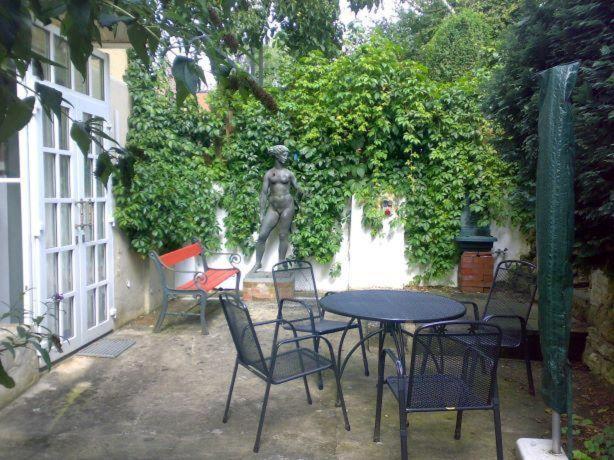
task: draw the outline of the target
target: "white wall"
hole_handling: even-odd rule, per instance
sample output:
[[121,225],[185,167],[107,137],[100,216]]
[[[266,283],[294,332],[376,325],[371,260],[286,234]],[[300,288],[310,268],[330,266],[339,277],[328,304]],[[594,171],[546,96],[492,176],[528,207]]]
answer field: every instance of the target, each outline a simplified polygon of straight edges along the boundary
[[[350,218],[343,228],[343,237],[340,249],[331,265],[314,264],[314,271],[318,288],[321,292],[351,289],[380,288],[400,289],[412,283],[415,276],[424,273],[418,265],[408,265],[405,255],[405,246],[404,229],[390,227],[393,215],[385,220],[383,230],[375,237],[371,237],[369,230],[362,226],[363,209],[352,199]],[[508,259],[518,258],[527,253],[529,248],[524,237],[516,229],[492,223],[491,234],[499,239],[494,245],[493,249],[507,249],[504,256]],[[263,268],[268,272],[277,261],[278,235],[274,230],[269,239],[263,259]],[[457,286],[457,266],[446,277],[433,282],[433,284]],[[241,254],[243,261],[238,265],[244,277],[255,263],[255,254],[248,258]],[[341,274],[333,279],[330,275],[330,267],[338,262],[341,267]],[[226,262],[224,257],[212,257],[209,262],[211,266],[223,266]],[[226,214],[224,210],[219,210],[217,215],[218,223],[224,234],[223,220]],[[229,289],[234,287],[234,280],[229,280],[221,286]],[[194,262],[183,264],[182,269],[194,269]],[[178,278],[176,282],[185,282],[192,278],[185,275]],[[503,259],[499,257],[496,261]]]

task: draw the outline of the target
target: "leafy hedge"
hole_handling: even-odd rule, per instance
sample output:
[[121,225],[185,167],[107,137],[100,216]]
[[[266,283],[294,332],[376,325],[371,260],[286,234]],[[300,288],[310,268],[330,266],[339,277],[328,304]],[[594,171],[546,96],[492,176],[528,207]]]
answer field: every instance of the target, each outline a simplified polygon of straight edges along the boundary
[[500,147],[503,157],[517,166],[517,186],[513,195],[514,208],[519,209],[526,229],[533,229],[536,165],[538,150],[537,126],[538,110],[538,72],[559,64],[579,60],[581,65],[577,84],[572,95],[575,111],[575,134],[577,142],[576,165],[576,262],[580,267],[614,269],[614,195],[611,188],[614,183],[614,82],[614,30],[612,26],[614,3],[607,0],[526,0],[519,12],[521,20],[512,28],[503,51],[503,65],[492,81],[489,108],[505,131]]
[[150,250],[163,251],[174,249],[197,237],[213,250],[220,245],[219,229],[215,216],[220,197],[213,185],[220,169],[216,159],[211,154],[211,138],[219,136],[221,124],[199,108],[193,100],[187,101],[182,108],[178,108],[168,80],[163,68],[151,75],[136,61],[132,60],[125,78],[132,98],[132,114],[129,121],[127,148],[131,156],[120,180],[113,185],[116,203],[115,218],[120,227],[127,233],[133,247],[139,254],[146,255]]
[[[127,79],[134,98],[129,145],[144,152],[135,157],[131,182],[117,186],[117,221],[129,234],[137,251],[177,247],[193,235],[199,236],[211,247],[220,243],[214,212],[218,205],[227,211],[224,223],[227,246],[250,254],[254,245],[254,234],[258,229],[258,197],[264,172],[274,164],[266,152],[271,145],[286,143],[292,153],[290,166],[304,190],[291,237],[295,256],[313,258],[320,263],[330,263],[339,249],[349,198],[354,194],[365,207],[363,223],[375,236],[381,229],[385,217],[381,204],[383,197],[395,196],[399,204],[392,224],[405,227],[408,260],[424,267],[426,279],[445,276],[457,261],[456,237],[460,229],[460,216],[467,193],[472,198],[472,208],[485,222],[500,214],[508,185],[509,171],[488,142],[493,130],[481,114],[477,80],[465,79],[450,83],[433,81],[424,65],[401,59],[401,49],[382,37],[376,36],[350,54],[332,61],[317,52],[288,66],[279,73],[278,86],[270,89],[280,108],[274,116],[254,99],[220,89],[209,98],[210,113],[190,106],[178,111],[168,93],[168,83],[161,72],[155,81],[133,65]],[[222,188],[219,195],[212,190],[214,181]]]
[[476,81],[469,79],[453,83],[438,83],[429,78],[427,69],[414,62],[401,60],[401,49],[381,37],[375,37],[352,54],[330,61],[315,53],[288,68],[275,94],[281,111],[273,118],[254,101],[233,97],[228,103],[233,115],[233,134],[225,139],[222,151],[230,172],[225,187],[225,207],[229,212],[226,222],[228,240],[243,248],[252,247],[252,235],[257,229],[257,196],[262,175],[273,163],[266,155],[266,147],[284,141],[297,156],[291,165],[306,193],[300,202],[291,239],[297,256],[314,258],[320,262],[330,262],[340,246],[342,237],[341,226],[349,199],[354,193],[365,206],[364,223],[375,234],[381,229],[384,216],[380,201],[386,195],[396,196],[401,202],[394,224],[403,224],[406,234],[407,254],[411,261],[423,265],[427,278],[445,275],[455,264],[457,253],[454,238],[459,232],[461,212],[466,192],[472,197],[474,211],[487,221],[500,210],[507,187],[508,168],[488,143],[492,130],[481,114]]
[[469,10],[463,10],[458,13],[447,16],[437,28],[432,37],[422,48],[419,53],[421,61],[425,63],[436,78],[448,81],[453,80],[478,69],[492,65],[494,52],[495,32],[490,24],[482,14]]

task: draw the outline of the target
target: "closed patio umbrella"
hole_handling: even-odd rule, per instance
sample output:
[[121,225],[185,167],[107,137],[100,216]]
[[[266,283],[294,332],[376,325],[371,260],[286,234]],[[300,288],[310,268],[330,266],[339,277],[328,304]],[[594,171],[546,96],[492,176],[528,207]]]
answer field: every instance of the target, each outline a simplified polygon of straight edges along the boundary
[[541,393],[545,402],[552,410],[552,451],[556,454],[561,453],[560,430],[560,414],[567,413],[571,423],[571,369],[567,358],[570,334],[570,316],[573,286],[571,256],[574,237],[574,148],[572,110],[570,98],[576,80],[579,62],[555,66],[540,73],[540,95],[538,128],[539,140],[539,152],[537,174],[536,218],[539,304],[539,325],[543,367]]

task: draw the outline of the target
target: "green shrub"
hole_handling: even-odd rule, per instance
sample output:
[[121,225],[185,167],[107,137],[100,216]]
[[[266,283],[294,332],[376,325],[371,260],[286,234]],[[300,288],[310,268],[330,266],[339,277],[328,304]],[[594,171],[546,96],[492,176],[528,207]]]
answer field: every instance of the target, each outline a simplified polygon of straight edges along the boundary
[[534,225],[535,185],[538,148],[537,128],[539,91],[537,73],[553,66],[578,60],[580,64],[578,80],[572,96],[575,111],[576,161],[576,182],[575,246],[576,266],[614,270],[614,199],[611,188],[614,181],[614,82],[614,32],[610,23],[614,15],[614,3],[607,0],[551,0],[543,1],[527,0],[519,12],[521,19],[511,30],[504,47],[502,68],[496,73],[491,84],[488,108],[504,130],[499,147],[504,158],[515,165],[517,171],[516,186],[513,195],[514,207],[519,210],[525,229],[531,230]]
[[422,47],[418,58],[428,66],[432,75],[441,80],[451,81],[478,69],[489,66],[493,63],[495,47],[495,32],[483,14],[468,10],[463,10],[458,13],[447,16],[436,29],[431,39]]
[[466,192],[474,199],[473,209],[486,221],[499,212],[507,187],[508,169],[490,145],[491,127],[481,114],[476,80],[470,79],[453,83],[438,83],[429,78],[427,69],[417,63],[401,60],[401,49],[382,37],[376,37],[350,55],[331,61],[315,53],[287,69],[276,95],[281,112],[273,119],[256,103],[236,97],[229,101],[233,116],[234,133],[225,139],[223,150],[228,168],[232,171],[224,188],[232,194],[223,200],[229,213],[226,223],[228,241],[244,248],[257,228],[257,196],[262,175],[273,163],[264,153],[267,146],[284,141],[297,157],[290,165],[306,193],[300,200],[291,238],[296,257],[314,257],[318,262],[329,263],[339,249],[349,198],[354,194],[365,207],[363,224],[377,234],[385,217],[381,204],[383,196],[394,195],[403,202],[392,224],[405,226],[408,259],[426,269],[426,278],[445,276],[458,260],[454,238],[460,230],[460,216]]
[[139,64],[132,60],[126,78],[133,104],[129,125],[127,148],[132,155],[127,167],[114,183],[114,194],[116,202],[115,217],[120,228],[126,232],[134,249],[144,256],[151,250],[164,251],[176,249],[197,236],[208,248],[218,248],[220,240],[219,231],[215,216],[220,194],[215,191],[213,185],[220,171],[211,144],[212,135],[218,135],[220,125],[216,126],[213,119],[196,105],[195,100],[187,101],[182,109],[177,108],[164,68],[151,75]]

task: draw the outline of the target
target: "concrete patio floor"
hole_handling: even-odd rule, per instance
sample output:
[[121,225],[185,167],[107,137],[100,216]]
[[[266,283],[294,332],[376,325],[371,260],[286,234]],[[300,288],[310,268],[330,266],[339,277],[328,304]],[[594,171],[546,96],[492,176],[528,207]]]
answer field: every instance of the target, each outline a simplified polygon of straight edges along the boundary
[[[153,315],[143,317],[113,333],[112,338],[133,338],[137,343],[116,359],[71,356],[59,363],[22,396],[0,412],[0,459],[48,458],[53,459],[195,459],[199,458],[232,459],[255,457],[265,459],[389,459],[400,458],[397,403],[387,389],[384,396],[381,442],[372,442],[375,406],[376,354],[373,347],[368,354],[371,376],[364,377],[359,353],[350,361],[342,380],[351,426],[351,432],[344,431],[341,410],[334,405],[335,396],[332,373],[325,372],[325,389],[319,392],[314,377],[309,381],[314,405],[307,405],[302,381],[298,380],[272,388],[259,454],[251,453],[265,384],[256,377],[240,367],[232,403],[230,419],[226,425],[221,422],[235,353],[220,307],[213,307],[209,315],[210,336],[201,336],[197,321],[175,321],[158,334],[152,334]],[[453,440],[455,412],[410,415],[410,457],[414,459],[490,459],[496,457],[492,413],[485,411],[465,412],[461,441]],[[505,458],[513,458],[516,438],[548,436],[549,417],[539,396],[531,397],[526,390],[526,377],[523,361],[502,360],[499,375],[504,450]],[[276,310],[272,303],[252,302],[249,307],[255,321],[275,318]],[[540,363],[534,362],[534,376],[540,376]],[[272,329],[263,328],[261,335],[272,335]],[[391,365],[386,375],[394,373]]]

